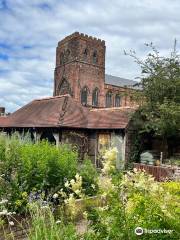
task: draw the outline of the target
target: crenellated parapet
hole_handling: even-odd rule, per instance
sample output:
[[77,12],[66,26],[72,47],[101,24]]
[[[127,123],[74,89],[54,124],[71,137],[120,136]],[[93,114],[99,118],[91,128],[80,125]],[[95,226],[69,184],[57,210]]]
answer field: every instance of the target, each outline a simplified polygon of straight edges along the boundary
[[76,38],[88,41],[90,41],[95,44],[98,44],[106,46],[105,45],[105,41],[97,38],[95,37],[90,36],[86,34],[77,32],[74,32],[74,33],[66,37],[62,40],[58,42],[58,46],[59,46],[67,42],[71,41],[71,40]]

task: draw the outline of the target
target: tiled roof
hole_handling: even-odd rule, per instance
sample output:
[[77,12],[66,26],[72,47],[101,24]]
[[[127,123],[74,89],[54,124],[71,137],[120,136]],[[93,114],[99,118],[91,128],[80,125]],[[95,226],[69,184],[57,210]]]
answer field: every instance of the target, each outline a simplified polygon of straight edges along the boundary
[[90,110],[89,116],[88,119],[89,119],[88,124],[88,128],[99,129],[122,129],[126,128],[132,113],[133,113],[135,109],[122,107],[118,107],[120,108],[110,108],[94,109]]
[[6,124],[8,120],[8,117],[4,116],[0,116],[0,126]]
[[138,86],[138,82],[136,81],[131,80],[119,77],[106,74],[105,75],[105,83],[108,84],[120,87],[125,87],[125,86],[130,88],[137,89],[142,89]]
[[68,95],[64,95],[62,96],[52,97],[48,98],[40,99],[35,100],[26,105],[7,117],[7,121],[0,123],[0,127],[16,127],[26,128],[33,127],[68,127],[75,128],[98,129],[124,129],[127,125],[129,121],[129,113],[133,110],[129,108],[90,109],[84,107],[74,99]]

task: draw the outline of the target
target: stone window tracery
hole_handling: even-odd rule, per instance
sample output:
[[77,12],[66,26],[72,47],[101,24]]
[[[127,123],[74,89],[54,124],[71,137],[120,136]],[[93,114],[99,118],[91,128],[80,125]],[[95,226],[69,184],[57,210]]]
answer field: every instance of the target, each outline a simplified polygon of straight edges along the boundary
[[81,104],[83,105],[87,105],[88,89],[86,86],[81,90]]
[[98,106],[99,90],[100,89],[96,88],[93,90],[92,97],[92,105],[94,106]]
[[118,93],[115,97],[115,107],[120,107],[121,105],[121,97]]
[[112,94],[109,90],[106,94],[106,107],[112,107]]

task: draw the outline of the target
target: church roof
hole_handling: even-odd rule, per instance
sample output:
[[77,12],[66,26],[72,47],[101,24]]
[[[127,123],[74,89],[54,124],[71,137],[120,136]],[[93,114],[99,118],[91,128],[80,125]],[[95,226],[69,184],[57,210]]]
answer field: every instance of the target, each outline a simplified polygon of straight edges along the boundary
[[105,83],[111,85],[117,86],[120,87],[129,87],[135,89],[142,89],[138,86],[138,82],[136,81],[131,80],[124,78],[119,77],[110,75],[109,74],[105,74]]
[[53,97],[35,100],[26,105],[7,117],[6,122],[0,121],[0,127],[21,128],[46,127],[58,127],[62,128],[64,127],[73,128],[96,129],[125,129],[129,121],[129,113],[135,110],[121,107],[119,108],[113,108],[91,109],[83,106],[75,100],[69,95],[63,95],[61,96]]

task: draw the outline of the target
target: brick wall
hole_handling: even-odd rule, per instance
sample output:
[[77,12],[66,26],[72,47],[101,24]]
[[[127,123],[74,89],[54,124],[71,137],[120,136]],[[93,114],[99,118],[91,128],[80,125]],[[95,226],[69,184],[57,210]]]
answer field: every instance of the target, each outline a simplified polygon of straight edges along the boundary
[[[87,105],[92,105],[92,94],[94,89],[97,88],[99,89],[99,102],[98,107],[105,107],[105,98],[107,91],[111,90],[113,94],[113,104],[114,100],[115,94],[121,94],[121,106],[132,106],[136,105],[130,98],[130,89],[105,84],[105,52],[106,50],[105,41],[86,35],[76,32],[59,42],[56,51],[56,65],[54,77],[54,95],[62,95],[62,83],[65,78],[68,82],[71,90],[64,91],[63,93],[70,93],[75,100],[81,101],[81,92],[85,85],[88,89],[88,98]],[[97,54],[96,62],[94,62],[94,54],[95,50]],[[87,51],[87,54],[85,58],[85,51]]]

